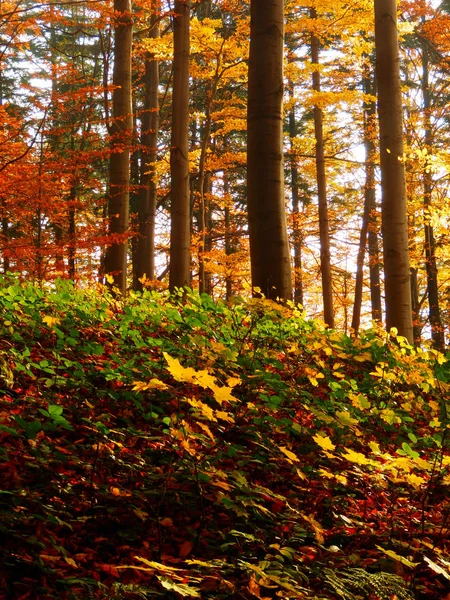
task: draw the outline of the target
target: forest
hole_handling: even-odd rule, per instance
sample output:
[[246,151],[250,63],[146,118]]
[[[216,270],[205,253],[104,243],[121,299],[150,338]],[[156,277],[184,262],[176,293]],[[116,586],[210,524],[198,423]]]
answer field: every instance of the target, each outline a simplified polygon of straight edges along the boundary
[[450,2],[441,0],[0,0],[0,555],[0,600],[169,599],[450,600],[450,481],[449,224],[449,112]]
[[[186,285],[216,299],[249,294],[256,287],[266,296],[292,298],[303,306],[307,314],[347,333],[375,320],[397,328],[411,343],[432,338],[435,348],[444,349],[449,317],[448,234],[448,96],[447,91],[449,7],[447,2],[409,1],[395,2],[348,1],[280,2],[272,14],[255,10],[254,35],[250,37],[250,4],[240,0],[212,0],[168,2],[153,0],[31,2],[27,0],[3,0],[0,9],[0,119],[3,124],[0,143],[1,253],[3,272],[13,272],[37,282],[66,278],[79,282],[112,279],[119,290],[172,289]],[[272,80],[263,85],[260,76],[270,73]],[[269,31],[267,40],[256,31]],[[265,29],[264,18],[275,27]],[[249,59],[252,39],[254,60]]]

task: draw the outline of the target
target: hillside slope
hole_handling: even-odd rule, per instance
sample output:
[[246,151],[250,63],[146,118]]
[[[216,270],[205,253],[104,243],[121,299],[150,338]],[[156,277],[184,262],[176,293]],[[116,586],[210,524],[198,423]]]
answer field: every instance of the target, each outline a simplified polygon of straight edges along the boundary
[[0,416],[0,599],[173,598],[278,598],[398,600],[446,598],[450,590],[449,521],[450,460],[448,407],[450,360],[435,352],[414,350],[401,339],[370,331],[357,340],[324,329],[320,323],[305,320],[296,306],[282,307],[268,301],[236,299],[229,305],[190,293],[185,300],[148,292],[118,302],[104,290],[76,290],[67,281],[45,290],[7,278],[0,282],[1,379]]

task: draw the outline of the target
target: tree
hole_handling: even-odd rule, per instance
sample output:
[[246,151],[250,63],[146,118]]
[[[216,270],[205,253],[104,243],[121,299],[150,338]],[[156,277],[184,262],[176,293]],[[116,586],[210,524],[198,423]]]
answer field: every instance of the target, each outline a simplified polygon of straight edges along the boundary
[[376,112],[376,104],[373,98],[375,93],[373,77],[370,61],[368,59],[365,69],[363,80],[363,88],[365,95],[363,106],[363,131],[365,154],[365,170],[364,205],[356,267],[355,294],[351,327],[356,335],[359,331],[363,293],[364,261],[367,244],[369,252],[369,264],[372,320],[381,322],[382,316],[380,284],[380,271],[378,251],[378,241],[375,184],[375,160],[376,146],[375,142],[376,130],[375,126]]
[[[432,198],[433,184],[430,166],[426,163],[423,170],[423,193],[424,215],[425,257],[426,264],[429,317],[431,328],[431,333],[434,347],[442,351],[445,347],[445,338],[442,324],[438,288],[438,275],[436,257],[436,245],[434,231],[431,221],[430,215],[432,208]],[[423,37],[421,41],[422,65],[422,95],[423,105],[424,139],[425,149],[428,155],[432,154],[433,136],[431,120],[432,106],[430,88],[429,57],[430,51]]]
[[131,0],[114,0],[115,22],[114,36],[113,101],[113,116],[110,129],[111,143],[110,170],[110,182],[108,204],[108,215],[110,220],[109,231],[112,242],[107,250],[105,260],[105,273],[113,276],[114,284],[123,294],[126,290],[127,272],[127,249],[130,185],[130,148],[133,124],[131,93],[132,14],[131,9]]
[[283,149],[283,116],[282,112],[283,92],[284,0],[250,0],[251,22],[248,86],[247,133],[247,184],[252,286],[270,298],[290,299],[292,294],[290,255],[287,231],[284,198]]
[[399,51],[397,25],[397,9],[396,0],[375,0],[375,27],[376,71],[378,106],[382,202],[382,222],[385,292],[386,326],[388,330],[393,327],[412,344],[413,338],[412,309],[408,244],[408,231],[403,154],[403,133],[402,100],[399,64]]
[[176,288],[188,285],[190,278],[190,197],[189,174],[188,141],[189,127],[189,66],[190,44],[190,0],[175,0],[173,19],[174,44],[173,65],[172,122],[170,157],[171,189],[170,195],[171,201],[170,267],[169,287],[172,292]]
[[[315,153],[317,180],[317,188],[319,215],[320,249],[320,259],[322,286],[324,320],[327,325],[332,328],[334,327],[334,318],[331,263],[330,242],[325,162],[323,126],[323,116],[322,109],[316,103],[313,110],[314,112],[314,128],[316,145],[315,148]],[[316,92],[320,92],[319,52],[319,41],[317,35],[313,33],[311,36],[311,59],[312,63],[315,68],[312,75],[313,89]],[[312,19],[317,19],[317,13],[315,8],[311,8],[310,15]]]
[[[147,52],[145,58],[144,87],[144,97],[141,121],[141,149],[139,202],[138,206],[139,236],[137,241],[136,264],[136,276],[138,289],[143,289],[141,278],[145,277],[150,280],[155,279],[155,262],[154,258],[155,246],[155,216],[157,204],[156,162],[159,118],[159,100],[158,96],[159,78],[159,63],[152,52]],[[153,0],[149,22],[149,39],[157,39],[159,35],[159,0]]]

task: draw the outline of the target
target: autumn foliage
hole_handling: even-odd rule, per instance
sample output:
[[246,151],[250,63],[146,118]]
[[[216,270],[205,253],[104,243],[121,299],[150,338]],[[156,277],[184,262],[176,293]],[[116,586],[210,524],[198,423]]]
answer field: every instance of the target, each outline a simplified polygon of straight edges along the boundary
[[444,598],[450,590],[448,534],[448,492],[450,481],[448,422],[449,359],[438,352],[414,349],[394,333],[369,331],[357,341],[323,328],[293,305],[282,307],[266,300],[235,300],[228,304],[192,292],[183,298],[155,292],[133,295],[121,302],[103,289],[77,290],[67,281],[43,288],[8,278],[0,281],[1,382],[0,413],[0,599],[195,598],[422,599]]

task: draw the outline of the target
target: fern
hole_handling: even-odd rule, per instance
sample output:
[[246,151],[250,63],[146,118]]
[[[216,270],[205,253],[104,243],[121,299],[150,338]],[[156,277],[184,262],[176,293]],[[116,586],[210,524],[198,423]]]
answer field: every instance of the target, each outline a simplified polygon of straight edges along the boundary
[[396,575],[383,572],[371,574],[360,568],[353,568],[342,572],[329,569],[324,569],[325,579],[328,585],[344,600],[390,600],[393,596],[397,596],[398,600],[414,600],[414,596],[407,588],[403,579]]

